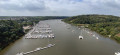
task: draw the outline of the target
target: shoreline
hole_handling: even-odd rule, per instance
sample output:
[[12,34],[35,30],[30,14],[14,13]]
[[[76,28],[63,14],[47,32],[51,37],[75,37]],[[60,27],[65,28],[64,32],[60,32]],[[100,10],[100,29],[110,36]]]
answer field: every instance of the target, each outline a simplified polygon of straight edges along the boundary
[[6,46],[6,47],[1,50],[0,51],[0,55],[3,55],[1,54],[3,51],[3,54],[5,50],[9,48],[11,47],[9,46],[11,46],[16,42],[23,38],[32,28],[34,26],[31,26],[31,29],[25,29],[23,30],[27,30],[29,31],[25,32],[25,34],[13,42],[12,42]]
[[86,28],[90,29],[90,30],[95,32],[103,36],[104,37],[111,39],[120,44],[120,40],[114,39],[116,38],[120,38],[116,36],[115,35],[113,39],[113,37],[109,37],[102,34],[96,31],[91,29],[92,28],[86,27],[86,25],[89,26],[89,24],[75,24],[67,22],[66,22],[62,20],[64,22],[75,26],[78,27],[84,26],[84,28]]
[[9,47],[10,48],[14,43],[18,41],[24,37],[24,34],[22,37],[18,39],[11,43],[3,49],[1,51],[0,50],[0,55],[3,55],[1,53],[5,53],[6,49],[7,51]]

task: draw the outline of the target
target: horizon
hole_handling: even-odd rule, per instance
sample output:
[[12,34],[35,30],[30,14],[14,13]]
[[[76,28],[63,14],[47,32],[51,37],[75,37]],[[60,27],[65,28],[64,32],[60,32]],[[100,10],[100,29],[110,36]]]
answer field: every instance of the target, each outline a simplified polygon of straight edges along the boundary
[[[84,15],[105,15],[103,14],[81,14]],[[22,16],[1,16],[0,17],[22,17]],[[49,16],[37,16],[39,17],[49,17]],[[73,17],[71,16],[62,16],[64,17]],[[28,16],[29,17],[38,17],[36,16]],[[107,15],[110,16],[115,16],[117,15]],[[80,15],[74,15],[77,16],[82,16]],[[23,16],[24,17],[28,17],[27,16]],[[118,16],[116,17],[120,17],[120,16]],[[53,16],[50,16],[50,18],[51,17]],[[57,16],[60,17],[61,17],[61,16]]]

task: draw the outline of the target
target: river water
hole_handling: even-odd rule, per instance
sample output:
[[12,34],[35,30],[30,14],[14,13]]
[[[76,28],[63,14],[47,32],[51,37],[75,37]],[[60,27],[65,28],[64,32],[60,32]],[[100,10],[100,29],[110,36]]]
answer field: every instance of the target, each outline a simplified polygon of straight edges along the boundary
[[[114,53],[119,51],[120,49],[120,44],[115,41],[110,39],[111,38],[106,38],[93,31],[88,30],[90,29],[79,28],[75,26],[65,23],[58,19],[56,20],[46,20],[42,22],[49,24],[52,29],[55,36],[55,38],[53,39],[25,39],[24,37],[18,40],[14,43],[7,47],[2,51],[1,51],[0,55],[16,55],[16,53],[21,52],[26,52],[36,49],[38,47],[43,47],[49,44],[49,43],[53,44],[57,44],[55,46],[47,49],[42,50],[29,54],[26,55],[114,55]],[[81,40],[78,38],[81,32],[83,33],[81,34],[84,38]],[[96,36],[91,35],[90,32],[91,33],[95,35]],[[98,39],[95,38],[98,37]],[[69,30],[68,28],[69,26]],[[88,33],[89,31],[90,33]]]

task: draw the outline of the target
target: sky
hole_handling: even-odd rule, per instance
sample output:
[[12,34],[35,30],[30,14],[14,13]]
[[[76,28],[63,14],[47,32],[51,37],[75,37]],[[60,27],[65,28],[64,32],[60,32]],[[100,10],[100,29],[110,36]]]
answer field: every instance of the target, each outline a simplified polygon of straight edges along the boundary
[[120,0],[0,0],[0,16],[74,16],[78,15],[93,14],[98,14],[111,15],[120,16]]

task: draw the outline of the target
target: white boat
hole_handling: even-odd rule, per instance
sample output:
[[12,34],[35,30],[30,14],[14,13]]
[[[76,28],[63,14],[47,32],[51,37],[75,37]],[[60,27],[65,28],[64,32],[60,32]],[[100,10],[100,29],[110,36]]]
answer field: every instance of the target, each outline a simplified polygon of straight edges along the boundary
[[97,36],[96,39],[99,39]]
[[49,47],[43,47],[45,49]]
[[83,36],[79,36],[79,39],[83,39]]
[[36,50],[40,50],[42,48],[36,48]]
[[42,51],[44,48],[41,48]]
[[120,52],[115,52],[115,55],[120,55]]

